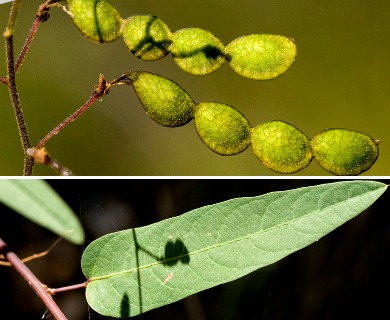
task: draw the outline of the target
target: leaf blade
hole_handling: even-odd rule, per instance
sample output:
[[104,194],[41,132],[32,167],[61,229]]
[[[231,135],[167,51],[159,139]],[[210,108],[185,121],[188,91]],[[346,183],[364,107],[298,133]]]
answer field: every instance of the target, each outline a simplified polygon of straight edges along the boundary
[[[72,210],[47,182],[43,180],[33,179],[4,179],[0,181],[0,202],[1,202],[28,219],[60,236],[64,236],[65,239],[75,244],[82,244],[84,241],[84,231],[78,219]],[[74,230],[66,235],[63,235],[70,230]]]
[[258,197],[233,199],[217,204],[197,209],[177,217],[166,220],[144,227],[113,233],[96,240],[87,247],[82,259],[82,269],[89,281],[86,293],[88,302],[93,309],[102,314],[117,317],[132,316],[181,299],[196,292],[239,278],[259,268],[272,263],[312,243],[369,207],[388,187],[378,182],[350,181],[322,185],[266,194]]

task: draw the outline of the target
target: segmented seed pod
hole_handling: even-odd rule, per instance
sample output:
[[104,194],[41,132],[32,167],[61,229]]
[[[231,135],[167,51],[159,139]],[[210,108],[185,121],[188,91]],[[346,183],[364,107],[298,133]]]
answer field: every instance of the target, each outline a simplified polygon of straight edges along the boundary
[[266,80],[275,78],[287,71],[293,62],[296,56],[296,46],[293,40],[279,35],[257,34],[253,34],[240,37],[234,40],[225,47],[225,53],[230,66],[239,74],[245,77],[260,80]]
[[317,134],[311,141],[311,145],[315,158],[319,165],[327,171],[335,175],[359,175],[370,168],[377,160],[379,153],[378,142],[369,136],[367,134],[345,129],[329,129]]
[[74,23],[85,36],[91,40],[101,43],[111,42],[119,38],[121,34],[123,19],[119,11],[105,0],[66,0],[67,4],[67,10],[72,14]]
[[153,73],[136,71],[128,73],[128,77],[131,81],[136,94],[148,115],[156,122],[163,126],[172,127],[182,126],[192,120],[193,116],[195,103],[191,97],[183,88],[173,81],[159,75]]
[[150,61],[159,59],[166,56],[170,51],[169,47],[172,42],[172,33],[166,24],[160,19],[151,15],[143,15],[139,16],[133,16],[126,19],[123,26],[122,34],[126,45],[134,55],[140,59]]
[[261,162],[270,169],[276,172],[286,174],[298,172],[308,166],[312,160],[313,156],[310,146],[310,142],[307,136],[294,126],[288,123],[281,121],[268,121],[260,124],[253,128],[251,138],[252,146],[254,153]]
[[195,106],[194,119],[196,130],[201,140],[213,151],[221,155],[234,155],[246,150],[250,143],[250,137],[251,127],[249,122],[243,114],[233,107],[222,103],[214,102],[202,102]]
[[211,33],[208,31],[197,28],[187,28],[176,31],[173,35],[173,42],[171,48],[171,52],[174,60],[181,69],[191,74],[198,75],[203,75],[211,73],[221,67],[225,60],[223,52],[224,46],[222,42]]

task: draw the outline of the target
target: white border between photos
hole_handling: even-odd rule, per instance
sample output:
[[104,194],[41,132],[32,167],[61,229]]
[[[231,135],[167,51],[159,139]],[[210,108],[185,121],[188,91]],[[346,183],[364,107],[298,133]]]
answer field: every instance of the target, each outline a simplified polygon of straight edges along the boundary
[[174,180],[175,179],[180,180],[188,179],[186,180],[206,179],[227,180],[225,179],[236,180],[240,179],[253,180],[259,179],[264,180],[333,180],[389,180],[390,176],[65,176],[67,177],[59,176],[1,176],[0,179],[43,179],[47,180],[62,179],[66,180],[69,179],[89,179],[87,180],[96,179],[104,180],[107,179],[127,180],[131,179],[135,180],[168,179]]

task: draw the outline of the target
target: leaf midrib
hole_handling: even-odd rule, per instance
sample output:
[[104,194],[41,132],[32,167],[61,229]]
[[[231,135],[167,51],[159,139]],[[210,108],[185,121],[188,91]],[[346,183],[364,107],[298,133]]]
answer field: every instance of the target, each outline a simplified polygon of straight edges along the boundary
[[[300,219],[309,217],[310,216],[326,209],[330,209],[335,206],[338,206],[343,203],[348,202],[357,197],[361,197],[361,194],[355,196],[325,207],[324,208],[315,210],[303,216],[299,216],[298,218],[292,219],[285,222],[269,228],[261,230],[251,234],[227,241],[220,243],[215,244],[196,251],[189,252],[180,256],[176,256],[169,259],[161,260],[138,267],[108,274],[89,278],[88,282],[107,279],[125,274],[128,274],[146,269],[153,267],[157,265],[164,264],[174,260],[176,261],[181,259],[211,250],[220,247],[244,240],[249,239],[257,235],[274,230],[295,222]],[[377,191],[376,189],[370,191],[365,194],[368,194]]]

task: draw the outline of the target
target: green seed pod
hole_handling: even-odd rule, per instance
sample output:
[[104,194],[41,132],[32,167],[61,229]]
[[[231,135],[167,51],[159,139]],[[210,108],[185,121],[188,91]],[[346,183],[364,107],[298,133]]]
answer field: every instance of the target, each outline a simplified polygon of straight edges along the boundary
[[65,0],[68,4],[67,9],[73,16],[73,21],[82,33],[88,38],[94,41],[102,43],[110,42],[116,40],[121,36],[121,32],[123,20],[118,10],[105,0]]
[[148,72],[130,72],[128,77],[131,81],[136,94],[148,115],[155,121],[161,125],[169,127],[175,127],[184,125],[192,120],[193,116],[195,103],[191,97],[183,88],[173,81],[164,77]]
[[275,78],[287,71],[295,59],[296,53],[296,46],[293,40],[279,35],[255,34],[237,38],[225,47],[225,53],[231,67],[239,74],[246,77],[258,80],[267,80]]
[[125,20],[122,33],[125,43],[134,55],[140,59],[149,61],[153,60],[157,60],[166,56],[170,52],[169,47],[172,41],[172,34],[169,28],[163,21],[156,17],[151,15],[144,15],[142,16],[133,16]]
[[222,155],[235,155],[245,150],[250,145],[250,137],[251,127],[249,121],[238,110],[231,106],[222,103],[212,102],[203,102],[196,105],[195,110],[194,119],[197,132],[202,141],[213,151]]
[[203,75],[211,73],[221,67],[225,60],[223,53],[224,47],[223,43],[210,32],[197,28],[188,28],[177,31],[173,35],[173,41],[171,49],[172,57],[173,55],[175,61],[181,69],[191,74],[198,75]]
[[303,169],[309,165],[312,160],[313,156],[310,146],[310,142],[307,136],[294,126],[282,121],[270,121],[259,124],[259,125],[252,129],[252,147],[255,154],[259,160],[263,162],[263,164],[272,170],[279,173],[294,173]]
[[328,129],[314,136],[311,141],[311,145],[315,158],[319,165],[327,171],[335,175],[358,175],[369,169],[377,160],[379,153],[378,142],[366,134],[345,129]]

